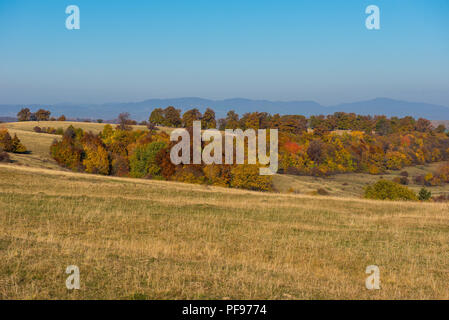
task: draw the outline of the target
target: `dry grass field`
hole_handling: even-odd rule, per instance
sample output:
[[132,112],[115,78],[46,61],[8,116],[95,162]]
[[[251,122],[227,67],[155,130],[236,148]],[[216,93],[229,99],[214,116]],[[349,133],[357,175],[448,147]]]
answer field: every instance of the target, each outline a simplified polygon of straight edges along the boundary
[[[105,177],[0,164],[0,299],[116,299],[183,299],[228,299],[449,299],[449,204],[442,204],[369,201],[364,200],[252,192],[167,182]],[[81,273],[81,291],[68,291],[65,286],[65,268],[69,265],[78,265]],[[371,291],[365,288],[365,268],[373,263],[381,269],[381,290]]]
[[[277,182],[279,190],[288,186],[296,189],[292,194],[263,193],[162,181],[98,176],[61,170],[48,155],[48,145],[58,136],[35,133],[13,124],[1,124],[17,134],[32,153],[25,155],[13,155],[14,164],[0,164],[0,299],[337,299],[449,299],[449,204],[405,202],[369,201],[358,198],[367,177],[360,175],[340,175],[327,181],[308,177],[283,176]],[[381,290],[366,290],[365,285],[365,268],[369,265],[380,266]],[[80,267],[81,289],[72,291],[65,289],[66,269],[70,264]],[[307,195],[319,187],[328,188],[331,196]],[[426,171],[428,167],[409,169]]]
[[[418,194],[422,186],[413,182],[413,177],[420,175],[425,175],[430,172],[436,172],[438,168],[442,163],[433,163],[431,164],[421,165],[413,167],[406,167],[399,171],[390,171],[382,175],[373,175],[362,173],[339,174],[324,178],[307,176],[281,175],[276,175],[273,180],[274,186],[277,191],[284,193],[291,192],[297,194],[314,195],[319,188],[325,189],[331,196],[344,197],[362,197],[366,186],[374,183],[381,178],[385,178],[391,180],[395,177],[400,177],[400,172],[405,171],[409,173],[410,184],[407,186]],[[449,193],[449,186],[447,185],[427,187],[432,193],[432,195],[436,196]]]

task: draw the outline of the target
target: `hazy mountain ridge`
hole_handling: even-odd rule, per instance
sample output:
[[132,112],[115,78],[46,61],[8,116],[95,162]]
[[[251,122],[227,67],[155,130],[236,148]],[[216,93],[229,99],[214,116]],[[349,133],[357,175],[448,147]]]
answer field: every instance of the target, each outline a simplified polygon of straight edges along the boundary
[[187,97],[183,98],[163,99],[151,99],[139,102],[133,102],[94,104],[74,104],[68,103],[49,105],[34,104],[30,105],[21,104],[13,105],[0,104],[0,117],[15,117],[20,108],[27,107],[33,111],[42,107],[50,110],[54,116],[65,115],[70,118],[113,119],[121,112],[129,112],[135,120],[147,120],[152,110],[157,107],[164,108],[171,105],[184,111],[196,107],[202,112],[208,107],[214,109],[218,117],[224,117],[229,110],[234,110],[240,114],[257,111],[262,112],[286,114],[300,114],[306,116],[324,114],[332,114],[339,111],[367,115],[383,115],[401,117],[410,115],[416,118],[422,117],[432,120],[449,120],[449,107],[439,105],[382,98],[378,98],[370,100],[339,104],[332,106],[325,106],[313,101],[277,101],[237,98],[221,100],[213,100],[194,97]]

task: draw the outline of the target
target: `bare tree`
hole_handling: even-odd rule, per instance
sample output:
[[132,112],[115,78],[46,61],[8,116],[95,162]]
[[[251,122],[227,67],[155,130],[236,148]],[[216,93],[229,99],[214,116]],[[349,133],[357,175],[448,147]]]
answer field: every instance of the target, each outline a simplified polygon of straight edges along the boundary
[[130,120],[130,114],[127,112],[123,112],[125,113],[120,113],[118,117],[118,128],[121,130],[129,130],[133,129],[129,126]]

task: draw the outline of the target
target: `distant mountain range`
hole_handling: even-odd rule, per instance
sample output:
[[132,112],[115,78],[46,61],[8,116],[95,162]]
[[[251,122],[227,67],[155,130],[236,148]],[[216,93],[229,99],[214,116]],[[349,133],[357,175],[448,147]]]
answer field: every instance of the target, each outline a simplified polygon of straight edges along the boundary
[[15,117],[20,108],[27,107],[34,111],[41,107],[50,110],[54,116],[64,115],[70,118],[84,118],[95,119],[99,118],[107,120],[116,118],[120,112],[129,112],[132,118],[138,120],[147,120],[152,110],[157,107],[164,108],[168,106],[173,106],[184,111],[193,108],[197,108],[203,112],[208,107],[215,110],[217,118],[224,117],[229,110],[234,110],[240,114],[257,111],[262,112],[285,114],[298,114],[306,116],[324,114],[332,114],[336,112],[351,112],[364,115],[382,115],[402,117],[406,116],[421,117],[431,120],[449,120],[449,107],[426,103],[412,102],[383,98],[378,98],[370,100],[348,103],[331,106],[325,106],[313,101],[281,101],[255,100],[239,98],[222,100],[214,100],[193,97],[166,99],[151,99],[140,102],[93,104],[65,104],[43,105],[38,104],[30,105],[0,105],[0,117]]

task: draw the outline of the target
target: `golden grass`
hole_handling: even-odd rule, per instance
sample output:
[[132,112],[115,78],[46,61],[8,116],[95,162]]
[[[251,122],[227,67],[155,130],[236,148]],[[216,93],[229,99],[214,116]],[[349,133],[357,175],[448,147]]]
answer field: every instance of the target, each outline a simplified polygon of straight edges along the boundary
[[[169,182],[106,177],[4,164],[0,166],[0,299],[85,299],[89,298],[214,299],[431,299],[448,299],[449,263],[449,204],[368,201],[355,198],[322,197],[254,192]],[[68,291],[65,287],[65,267],[73,264],[79,266],[81,273],[81,291]],[[365,289],[365,267],[372,264],[379,265],[381,272],[381,290],[373,291]]]
[[[106,123],[80,122],[64,121],[26,121],[22,122],[1,123],[0,127],[4,127],[10,129],[15,129],[25,131],[33,131],[34,127],[38,126],[42,128],[45,127],[52,127],[56,129],[59,128],[63,128],[64,130],[71,125],[76,128],[81,128],[86,131],[90,131],[94,133],[98,133],[103,130]],[[135,125],[131,127],[135,128],[133,129],[147,130],[146,126],[140,125]],[[169,132],[174,129],[165,127],[158,127],[161,131]],[[117,126],[114,124],[110,124],[114,127]]]
[[[410,184],[407,186],[418,194],[423,185],[418,185],[413,182],[413,177],[420,175],[425,175],[430,172],[434,173],[442,163],[435,163],[410,167],[406,167],[398,171],[390,171],[381,175],[374,175],[359,173],[339,174],[324,178],[307,176],[297,176],[284,174],[275,176],[273,180],[275,189],[282,193],[291,192],[298,194],[316,194],[317,189],[324,188],[330,195],[340,197],[363,197],[364,191],[367,185],[372,184],[382,178],[391,180],[396,177],[399,177],[402,171],[408,171]],[[449,193],[449,184],[429,187],[425,187],[430,190],[434,196]]]
[[[49,154],[50,146],[54,139],[61,139],[60,135],[41,133],[37,133],[32,129],[36,126],[43,127],[61,128],[65,129],[71,125],[72,125],[76,128],[81,128],[86,131],[91,131],[95,133],[101,132],[106,124],[63,121],[29,121],[23,122],[0,123],[0,128],[7,128],[11,134],[17,134],[21,141],[31,153],[27,154],[10,154],[11,159],[18,164],[31,167],[35,167],[47,169],[55,169],[62,170]],[[174,129],[165,127],[157,127],[161,130],[168,133]],[[140,126],[132,126],[134,129],[147,130],[147,127],[138,125]]]

